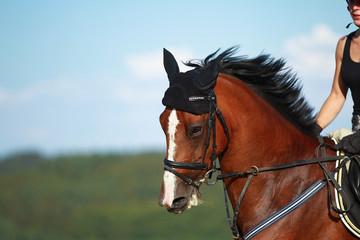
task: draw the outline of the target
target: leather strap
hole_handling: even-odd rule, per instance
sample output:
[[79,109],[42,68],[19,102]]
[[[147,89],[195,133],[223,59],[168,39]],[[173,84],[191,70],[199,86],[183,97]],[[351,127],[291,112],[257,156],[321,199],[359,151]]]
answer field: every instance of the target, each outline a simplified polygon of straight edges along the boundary
[[[320,162],[319,164],[323,170],[328,186],[328,192],[329,202],[332,210],[340,215],[349,211],[351,206],[350,201],[347,195],[340,185],[339,185],[334,176],[327,168],[324,162]],[[331,186],[332,184],[337,191],[338,191],[342,198],[344,202],[345,203],[346,209],[342,210],[335,205],[333,193]],[[324,141],[322,137],[318,136],[319,143],[320,143],[319,147],[321,150],[321,155],[326,157],[326,153],[324,145]],[[316,157],[318,157],[318,147],[315,153]],[[336,170],[340,169],[338,168],[339,169],[334,169]]]
[[197,189],[199,188],[201,184],[199,182],[198,184],[196,183],[191,179],[180,173],[176,171],[172,168],[165,165],[164,168],[164,170],[168,171],[172,173],[183,180],[185,182],[189,185],[190,185],[194,187]]
[[243,172],[235,172],[224,174],[219,175],[217,179],[222,180],[226,178],[235,177],[239,178],[244,177],[251,174],[269,171],[275,171],[290,168],[307,165],[318,163],[335,161],[344,158],[344,156],[328,156],[324,157],[321,157],[309,159],[301,160],[284,164],[277,165],[266,167],[251,170]]

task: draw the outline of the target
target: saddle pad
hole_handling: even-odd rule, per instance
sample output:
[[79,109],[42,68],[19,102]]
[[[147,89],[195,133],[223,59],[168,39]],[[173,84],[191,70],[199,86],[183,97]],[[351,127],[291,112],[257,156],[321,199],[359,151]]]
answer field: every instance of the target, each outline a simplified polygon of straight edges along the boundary
[[[348,164],[347,164],[342,168],[340,169],[338,174],[335,175],[335,177],[341,187],[342,187],[350,201],[351,205],[351,207],[349,211],[340,215],[340,217],[345,226],[356,236],[360,239],[360,204],[355,197],[352,192],[349,186],[348,168]],[[337,207],[341,209],[342,210],[346,209],[346,207],[340,194],[335,190],[336,200]],[[341,162],[343,160],[338,160],[340,161],[337,161],[337,167]]]
[[[360,205],[358,201],[356,201],[355,197],[352,192],[349,186],[348,170],[350,163],[347,163],[345,167],[341,169],[335,175],[335,179],[344,190],[349,199],[351,203],[351,207],[348,212],[340,215],[341,220],[346,227],[350,231],[357,237],[360,238]],[[343,128],[334,131],[326,136],[330,138],[337,144],[344,137],[353,133],[352,131],[348,129]],[[336,204],[339,209],[343,210],[345,209],[343,200],[340,194],[335,190],[335,194]],[[340,164],[342,160],[338,160],[336,163],[336,167]],[[343,153],[337,152],[338,155],[344,155]]]

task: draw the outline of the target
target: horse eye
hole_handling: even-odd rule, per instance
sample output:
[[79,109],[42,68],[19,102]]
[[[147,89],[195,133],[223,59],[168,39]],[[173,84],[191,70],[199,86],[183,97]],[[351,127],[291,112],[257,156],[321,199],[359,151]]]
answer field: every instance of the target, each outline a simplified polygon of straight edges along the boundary
[[191,131],[191,136],[197,136],[201,133],[202,129],[202,127],[200,126],[195,126],[197,127],[193,127]]

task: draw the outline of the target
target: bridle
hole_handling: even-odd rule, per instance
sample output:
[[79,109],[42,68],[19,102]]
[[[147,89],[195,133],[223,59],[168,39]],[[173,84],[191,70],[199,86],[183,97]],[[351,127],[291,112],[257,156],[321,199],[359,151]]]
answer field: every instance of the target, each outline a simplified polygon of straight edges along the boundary
[[[208,96],[193,96],[189,97],[189,102],[200,101],[209,101],[209,118],[207,135],[205,151],[204,152],[201,163],[176,162],[168,160],[165,156],[164,161],[164,170],[172,173],[181,179],[188,184],[196,188],[200,187],[201,183],[205,183],[209,185],[215,184],[215,182],[208,182],[213,172],[220,174],[219,170],[216,166],[216,158],[217,160],[216,152],[217,148],[216,139],[216,120],[217,118],[220,122],[227,138],[227,144],[223,152],[227,149],[230,139],[229,131],[222,113],[218,107],[215,94],[213,90],[211,90]],[[182,174],[175,170],[176,169],[204,170],[208,171],[207,172],[202,180],[194,181],[188,177]],[[210,167],[205,164],[205,158],[210,145],[211,135],[213,139],[211,158],[211,163]]]
[[[236,239],[250,239],[253,237],[249,237],[249,232],[242,237],[236,225],[240,205],[253,176],[257,176],[260,172],[274,171],[312,164],[319,163],[324,172],[325,179],[319,180],[319,184],[315,186],[318,190],[313,193],[310,197],[311,197],[324,187],[326,181],[329,187],[329,197],[331,204],[331,208],[338,213],[344,213],[350,209],[342,210],[337,208],[333,203],[332,191],[330,187],[330,183],[341,194],[349,209],[350,206],[350,202],[343,189],[339,185],[333,176],[335,172],[336,172],[346,164],[350,160],[348,157],[340,156],[326,156],[325,151],[325,147],[328,147],[334,150],[339,150],[324,142],[322,137],[318,135],[319,145],[315,151],[315,158],[302,160],[273,166],[259,168],[251,165],[250,170],[243,172],[233,172],[222,174],[219,168],[216,167],[216,161],[217,157],[216,152],[217,148],[216,139],[216,120],[218,119],[222,126],[227,139],[227,144],[222,153],[226,151],[230,141],[230,134],[224,117],[217,105],[215,93],[212,89],[208,96],[193,96],[189,97],[189,101],[209,101],[209,120],[205,151],[204,152],[201,163],[176,162],[168,160],[165,156],[164,161],[164,170],[172,173],[181,179],[187,184],[197,189],[204,183],[208,185],[214,185],[218,180],[222,180],[229,178],[239,178],[248,177],[248,178],[239,197],[233,214],[233,218],[231,219],[226,192],[225,184],[223,180],[225,203],[228,221],[234,237]],[[195,181],[175,170],[176,169],[203,170],[207,171],[203,179]],[[338,160],[345,159],[332,173],[325,167],[324,163]],[[213,138],[213,147],[211,155],[211,163],[210,167],[205,164],[205,158],[210,145],[211,135]],[[211,177],[214,172],[216,172],[217,176],[215,180],[210,182]],[[289,203],[289,208],[293,208],[293,201]],[[267,221],[271,224],[264,227],[268,227],[276,221]],[[307,191],[313,191],[310,187]],[[264,223],[262,222],[256,226],[256,227]],[[276,215],[279,211],[273,215]]]

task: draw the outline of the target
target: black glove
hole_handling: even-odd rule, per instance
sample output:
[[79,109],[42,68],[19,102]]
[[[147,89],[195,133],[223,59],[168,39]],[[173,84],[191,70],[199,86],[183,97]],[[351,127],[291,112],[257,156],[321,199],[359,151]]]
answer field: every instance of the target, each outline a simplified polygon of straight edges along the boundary
[[346,153],[353,154],[360,154],[360,130],[352,134],[347,136],[342,139],[335,147],[342,150]]
[[316,136],[319,136],[322,130],[323,130],[316,122],[314,128],[314,133],[316,133]]

